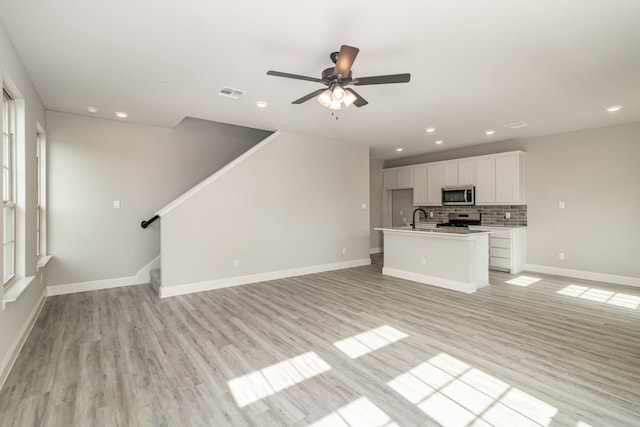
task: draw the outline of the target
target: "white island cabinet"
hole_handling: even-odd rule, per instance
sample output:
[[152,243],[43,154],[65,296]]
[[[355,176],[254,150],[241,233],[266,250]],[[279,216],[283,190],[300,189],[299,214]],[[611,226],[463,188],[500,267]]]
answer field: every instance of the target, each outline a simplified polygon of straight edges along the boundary
[[439,229],[413,229],[405,227],[396,228],[375,228],[384,232],[384,251],[383,274],[426,284],[468,293],[473,293],[478,289],[488,285],[488,268],[489,250],[488,241],[489,231],[462,230],[450,231]]
[[473,230],[483,230],[492,232],[489,241],[489,269],[495,270],[506,271],[512,274],[518,274],[524,270],[525,262],[525,251],[526,227],[522,226],[470,226],[469,228]]

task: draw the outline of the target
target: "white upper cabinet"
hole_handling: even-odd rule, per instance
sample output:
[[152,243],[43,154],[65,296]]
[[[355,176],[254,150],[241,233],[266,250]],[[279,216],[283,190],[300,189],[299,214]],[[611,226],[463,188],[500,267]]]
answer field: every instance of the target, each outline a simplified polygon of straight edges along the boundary
[[413,206],[438,206],[442,205],[441,196],[441,191],[443,179],[443,164],[423,164],[414,167],[413,174],[414,183],[413,188]]
[[495,200],[495,159],[491,157],[484,158],[481,158],[476,161],[476,175],[475,198],[476,205],[494,204]]
[[413,184],[413,167],[408,168],[398,169],[398,188],[412,188]]
[[456,161],[449,162],[443,163],[443,186],[453,186],[458,185],[458,165]]
[[495,195],[496,203],[505,203],[512,204],[513,201],[518,201],[520,196],[518,186],[519,181],[518,172],[518,157],[513,155],[507,156],[496,157],[495,162],[495,176],[496,180]]
[[516,151],[490,155],[465,158],[456,160],[428,163],[383,170],[384,190],[404,189],[413,188],[413,206],[438,206],[442,205],[441,187],[457,185],[475,185],[476,192],[475,199],[477,205],[526,205],[525,182],[525,159],[526,153],[522,151]]
[[475,158],[470,158],[468,159],[464,159],[445,162],[443,164],[443,186],[468,185],[474,185],[476,180],[475,165]]
[[444,168],[442,164],[433,164],[431,165],[427,165],[427,203],[424,205],[433,205],[437,206],[442,205],[442,188],[443,184]]
[[389,169],[383,171],[383,185],[385,190],[402,189],[407,189],[413,187],[413,167],[403,167],[401,168]]
[[468,159],[461,160],[457,162],[457,169],[458,185],[476,185],[476,160],[472,158]]
[[483,156],[476,159],[476,205],[521,205],[526,204],[525,181],[525,153],[520,151],[488,156]]
[[414,182],[413,187],[413,205],[416,206],[426,205],[428,203],[427,184],[427,165],[419,165],[413,169],[413,178]]

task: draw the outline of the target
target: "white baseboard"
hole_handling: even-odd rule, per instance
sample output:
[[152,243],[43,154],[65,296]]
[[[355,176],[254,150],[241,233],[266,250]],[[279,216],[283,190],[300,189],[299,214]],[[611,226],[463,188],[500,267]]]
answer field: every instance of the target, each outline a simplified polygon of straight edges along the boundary
[[442,278],[395,269],[387,267],[383,267],[382,274],[394,277],[412,281],[428,285],[435,286],[452,290],[459,291],[466,293],[474,293],[477,287],[476,285]]
[[19,332],[4,358],[0,363],[0,390],[1,390],[15,362],[33,327],[40,314],[46,300],[47,294],[46,288],[43,291],[36,305],[30,314],[28,320]]
[[376,254],[381,253],[383,252],[383,248],[379,247],[375,248],[370,248],[370,254]]
[[531,264],[526,264],[524,269],[528,271],[574,278],[586,280],[610,283],[638,287],[640,287],[640,278],[593,272],[555,267]]
[[150,270],[160,268],[160,254],[137,272],[135,276],[124,277],[107,279],[49,286],[47,288],[47,295],[52,296],[76,293],[90,291],[114,288],[135,285],[150,283]]
[[161,298],[211,290],[266,281],[317,273],[328,271],[356,267],[372,264],[370,258],[320,265],[263,273],[212,280],[171,286],[161,286],[159,294]]
[[138,280],[137,276],[128,276],[130,277],[125,277],[91,281],[59,285],[47,286],[47,295],[52,296],[76,293],[90,291],[114,288],[142,284]]
[[159,255],[137,272],[136,277],[137,282],[141,284],[150,282],[150,271],[154,269],[160,269],[161,263],[161,256]]

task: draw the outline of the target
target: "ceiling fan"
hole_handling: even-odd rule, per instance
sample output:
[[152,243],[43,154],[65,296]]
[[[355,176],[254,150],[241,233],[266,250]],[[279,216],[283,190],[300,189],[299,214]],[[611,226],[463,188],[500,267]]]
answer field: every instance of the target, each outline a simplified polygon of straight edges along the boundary
[[292,102],[292,104],[301,104],[317,96],[319,101],[323,106],[333,110],[339,110],[343,104],[347,107],[352,104],[359,108],[369,103],[351,88],[346,86],[358,86],[397,83],[406,83],[410,81],[410,73],[367,77],[353,78],[351,68],[359,51],[358,48],[342,44],[340,51],[331,53],[330,58],[335,66],[323,70],[321,78],[317,78],[269,70],[267,75],[310,81],[324,84],[327,87],[319,89]]

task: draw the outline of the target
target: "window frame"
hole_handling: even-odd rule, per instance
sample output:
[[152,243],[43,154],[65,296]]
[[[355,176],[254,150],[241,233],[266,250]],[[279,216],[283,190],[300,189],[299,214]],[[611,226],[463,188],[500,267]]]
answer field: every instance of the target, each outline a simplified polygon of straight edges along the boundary
[[[4,274],[3,281],[4,289],[6,289],[15,281],[16,275],[16,256],[17,252],[16,243],[16,143],[17,116],[16,111],[15,99],[7,89],[3,87],[3,223],[4,232],[3,247],[3,258]],[[7,262],[8,258],[9,256],[11,262]]]

